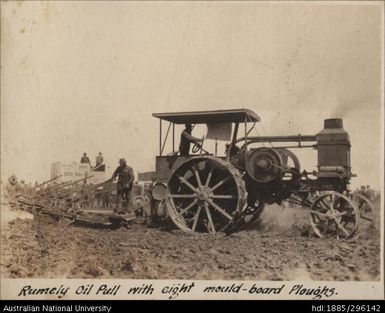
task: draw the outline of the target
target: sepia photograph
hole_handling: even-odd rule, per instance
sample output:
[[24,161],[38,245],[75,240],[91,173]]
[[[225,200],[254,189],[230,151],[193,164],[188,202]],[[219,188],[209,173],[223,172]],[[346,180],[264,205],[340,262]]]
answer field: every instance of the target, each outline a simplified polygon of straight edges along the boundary
[[7,1],[1,3],[1,258],[0,263],[1,299],[148,299],[297,299],[384,298],[384,2],[377,1]]

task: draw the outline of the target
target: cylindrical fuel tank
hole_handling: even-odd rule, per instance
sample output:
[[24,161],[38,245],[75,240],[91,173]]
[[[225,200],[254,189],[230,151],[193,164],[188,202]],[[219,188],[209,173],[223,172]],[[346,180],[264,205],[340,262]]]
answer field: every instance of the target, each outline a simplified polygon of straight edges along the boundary
[[319,177],[339,177],[343,176],[346,177],[350,176],[350,169],[351,165],[350,156],[350,139],[348,134],[343,127],[343,120],[338,118],[324,120],[324,129],[316,135],[318,155],[318,165]]

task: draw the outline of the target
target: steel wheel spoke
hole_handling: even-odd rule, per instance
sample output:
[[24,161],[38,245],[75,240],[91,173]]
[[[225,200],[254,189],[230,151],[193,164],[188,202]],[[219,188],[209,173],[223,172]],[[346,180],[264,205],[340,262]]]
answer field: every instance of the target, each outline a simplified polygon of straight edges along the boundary
[[332,208],[334,209],[335,201],[335,194],[333,193],[330,195]]
[[185,208],[181,210],[181,211],[177,214],[182,215],[192,208],[198,201],[196,198],[192,203]]
[[208,202],[211,206],[223,215],[230,220],[232,220],[232,218],[226,211],[219,207],[216,203],[211,200],[208,200]]
[[197,169],[198,168],[194,167],[193,170],[194,173],[198,184],[198,186],[202,186],[201,180]]
[[178,177],[180,180],[182,182],[187,186],[193,191],[196,192],[196,188],[183,177],[182,177],[178,175]]
[[174,198],[183,198],[181,199],[188,198],[196,198],[196,195],[194,194],[171,194],[171,197]]
[[236,198],[235,196],[231,195],[212,195],[211,198],[214,199],[232,199]]
[[337,224],[338,228],[339,228],[344,232],[346,236],[349,236],[350,234],[346,229],[341,223],[339,223]]
[[317,222],[315,223],[319,224],[317,223],[321,223],[326,220],[322,218],[318,215],[315,215],[316,220],[317,218]]
[[197,211],[195,215],[194,216],[193,220],[194,220],[192,227],[192,231],[195,231],[199,217],[202,207],[200,206],[199,206]]
[[211,213],[210,212],[209,207],[207,202],[205,202],[205,210],[209,221],[209,225],[212,230],[213,234],[217,233],[216,232],[212,219]]
[[225,179],[223,179],[216,184],[216,185],[211,188],[211,191],[214,191],[230,179],[230,176],[226,177]]
[[319,203],[321,203],[325,206],[327,211],[331,209],[331,207],[323,201],[323,198],[322,200],[321,198]]
[[315,214],[318,216],[326,217],[325,216],[327,215],[325,213],[317,212],[319,211],[310,210],[310,213]]
[[205,186],[208,187],[213,173],[214,168],[212,167],[211,167],[209,172],[208,175],[207,180],[206,178]]

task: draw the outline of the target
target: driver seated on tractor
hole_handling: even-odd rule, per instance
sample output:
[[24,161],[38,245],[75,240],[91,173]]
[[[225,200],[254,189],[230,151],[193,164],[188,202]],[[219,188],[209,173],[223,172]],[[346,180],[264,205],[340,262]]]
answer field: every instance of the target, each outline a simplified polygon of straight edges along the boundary
[[190,144],[193,143],[198,143],[196,144],[203,142],[203,139],[198,138],[191,135],[192,129],[193,128],[191,124],[185,124],[185,128],[181,134],[179,149],[180,156],[188,156],[189,154],[190,148]]

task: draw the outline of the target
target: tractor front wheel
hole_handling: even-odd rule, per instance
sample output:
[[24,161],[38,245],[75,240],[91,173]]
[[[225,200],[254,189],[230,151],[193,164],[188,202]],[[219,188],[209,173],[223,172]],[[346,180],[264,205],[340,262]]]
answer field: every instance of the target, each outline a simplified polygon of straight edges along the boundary
[[331,192],[319,196],[315,199],[311,207],[310,216],[310,222],[315,234],[319,237],[323,237],[332,236],[341,239],[347,239],[354,235],[358,226],[360,213],[354,202],[343,194],[336,192]]

